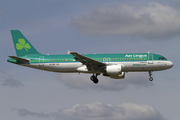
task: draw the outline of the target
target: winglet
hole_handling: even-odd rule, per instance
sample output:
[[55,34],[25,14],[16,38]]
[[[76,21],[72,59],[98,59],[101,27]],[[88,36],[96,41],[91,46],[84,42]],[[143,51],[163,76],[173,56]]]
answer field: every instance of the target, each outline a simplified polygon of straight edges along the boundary
[[68,50],[67,49],[67,54],[70,54],[72,52]]

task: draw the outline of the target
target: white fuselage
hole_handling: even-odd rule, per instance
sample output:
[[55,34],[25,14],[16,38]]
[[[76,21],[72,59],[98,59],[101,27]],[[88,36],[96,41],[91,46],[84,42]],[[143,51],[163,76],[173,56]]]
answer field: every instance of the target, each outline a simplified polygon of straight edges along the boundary
[[[152,71],[156,71],[165,70],[171,68],[173,65],[174,64],[170,61],[161,61],[157,60],[159,61],[152,61],[136,62],[106,62],[105,61],[106,65],[110,65],[115,64],[115,65],[119,64],[122,65],[122,71],[125,72],[135,72]],[[40,63],[33,64],[20,64],[20,65],[34,68],[48,71],[59,72],[63,72],[68,73],[72,72],[76,72],[93,73],[90,71],[78,71],[78,68],[82,66],[83,66],[83,64],[79,62],[71,62],[67,63],[44,63],[38,64]]]

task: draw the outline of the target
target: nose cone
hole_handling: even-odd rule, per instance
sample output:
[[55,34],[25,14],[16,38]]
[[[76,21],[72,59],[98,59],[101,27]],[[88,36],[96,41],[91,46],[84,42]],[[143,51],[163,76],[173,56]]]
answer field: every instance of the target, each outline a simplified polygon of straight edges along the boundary
[[168,61],[167,66],[168,68],[172,68],[173,67],[173,63],[170,61]]

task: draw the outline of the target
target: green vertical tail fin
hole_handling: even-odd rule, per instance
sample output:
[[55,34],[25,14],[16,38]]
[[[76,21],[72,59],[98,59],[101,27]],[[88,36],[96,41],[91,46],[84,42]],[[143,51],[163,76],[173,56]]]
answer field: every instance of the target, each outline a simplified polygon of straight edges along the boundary
[[17,56],[23,56],[33,54],[40,54],[32,45],[25,37],[19,30],[11,30],[11,34],[13,39],[14,45],[16,52]]

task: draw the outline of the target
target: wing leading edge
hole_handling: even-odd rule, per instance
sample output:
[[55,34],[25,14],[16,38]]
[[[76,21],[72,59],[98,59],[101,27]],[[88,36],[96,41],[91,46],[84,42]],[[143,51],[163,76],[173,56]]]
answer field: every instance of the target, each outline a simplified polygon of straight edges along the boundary
[[97,73],[101,71],[104,71],[104,69],[106,65],[105,63],[100,62],[88,57],[81,55],[76,52],[69,52],[69,54],[73,55],[75,60],[80,62],[84,65],[86,65],[88,71],[92,71],[93,73]]
[[73,55],[75,60],[80,62],[84,64],[84,65],[88,64],[100,66],[104,66],[106,64],[103,63],[90,58],[79,54],[76,52],[71,52],[69,53]]

